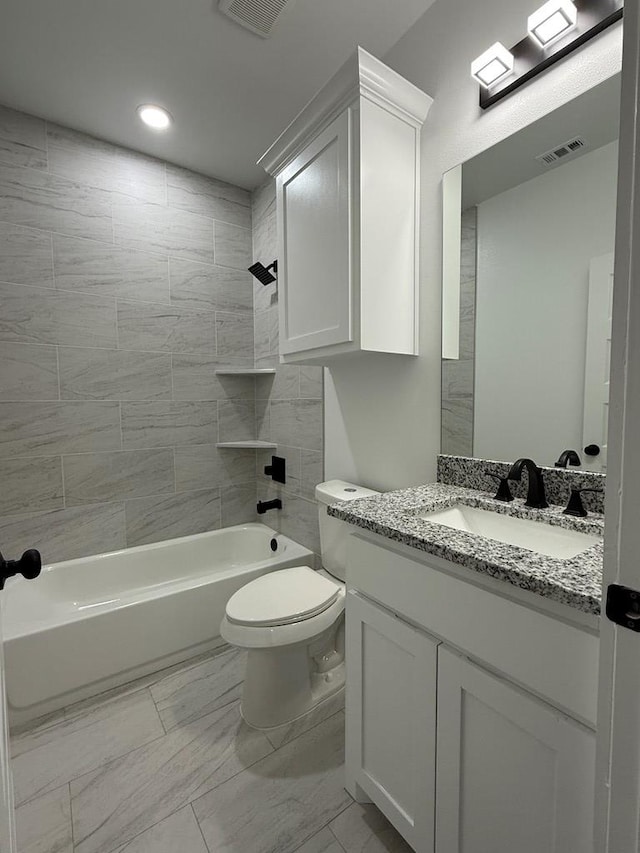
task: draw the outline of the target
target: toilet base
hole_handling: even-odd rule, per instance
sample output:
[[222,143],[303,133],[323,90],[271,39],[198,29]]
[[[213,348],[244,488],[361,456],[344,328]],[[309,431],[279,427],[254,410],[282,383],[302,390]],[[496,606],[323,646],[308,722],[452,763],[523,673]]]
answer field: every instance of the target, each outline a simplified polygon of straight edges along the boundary
[[321,698],[309,709],[293,719],[286,720],[278,725],[274,726],[264,727],[254,725],[247,720],[244,713],[242,703],[240,705],[240,715],[244,723],[251,728],[266,733],[277,731],[285,725],[292,725],[302,720],[315,711],[320,709],[324,705],[335,699],[340,695],[344,696],[345,688],[345,683],[343,678],[342,684],[338,686],[334,685],[333,689]]

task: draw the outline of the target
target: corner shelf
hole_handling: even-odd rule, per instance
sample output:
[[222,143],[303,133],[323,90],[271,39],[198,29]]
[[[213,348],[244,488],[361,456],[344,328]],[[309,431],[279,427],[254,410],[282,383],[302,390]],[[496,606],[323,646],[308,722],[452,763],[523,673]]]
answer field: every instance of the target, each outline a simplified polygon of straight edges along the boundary
[[249,376],[264,375],[271,375],[276,373],[275,368],[254,368],[232,367],[227,368],[220,368],[215,370],[215,375],[245,375]]
[[219,448],[236,449],[277,449],[277,444],[273,442],[254,440],[249,440],[247,441],[219,442],[215,445]]

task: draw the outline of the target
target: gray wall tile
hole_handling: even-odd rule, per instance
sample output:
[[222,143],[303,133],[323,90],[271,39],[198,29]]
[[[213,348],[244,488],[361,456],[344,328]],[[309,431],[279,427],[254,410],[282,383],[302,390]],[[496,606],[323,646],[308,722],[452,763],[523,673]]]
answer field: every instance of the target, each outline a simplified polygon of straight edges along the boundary
[[0,222],[0,281],[16,284],[23,284],[44,287],[53,287],[53,271],[51,241],[51,234],[38,231],[4,222]]
[[0,165],[0,219],[18,225],[100,240],[110,241],[112,236],[111,199],[109,193],[85,187],[63,178],[30,169]]
[[170,400],[172,392],[171,355],[167,353],[147,352],[135,352],[124,350],[93,349],[77,347],[59,347],[60,395],[62,399],[127,400]]
[[214,251],[216,263],[225,266],[246,270],[251,263],[252,257],[252,241],[250,229],[224,222],[216,221],[214,225]]
[[2,485],[0,492],[0,515],[13,515],[48,510],[60,509],[63,505],[63,490],[61,461],[60,457],[35,459],[23,458],[0,460],[0,481]]
[[4,106],[0,106],[0,161],[14,165],[47,170],[47,161],[45,124],[43,120]]
[[18,285],[0,284],[0,340],[11,342],[107,347],[116,347],[116,318],[114,301],[107,298]]
[[300,386],[299,397],[304,398],[322,399],[323,394],[323,371],[322,367],[303,365],[300,368]]
[[109,453],[92,453],[63,456],[63,462],[66,506],[71,506],[170,493],[175,492],[175,483],[173,453],[171,449],[125,451]]
[[113,204],[113,234],[115,243],[124,247],[174,255],[213,264],[213,224],[211,219],[181,210],[171,209],[161,205],[138,201],[122,195],[114,195]]
[[236,270],[216,265],[204,264],[177,258],[170,258],[171,300],[174,304],[191,308],[200,308],[253,313],[253,293],[249,273],[244,270]]
[[251,228],[251,213],[249,193],[244,190],[172,165],[167,165],[167,199],[169,206],[247,228]]
[[206,355],[174,353],[172,357],[173,383],[174,400],[185,400],[202,401],[235,398],[254,399],[254,381],[252,377],[234,376],[216,376],[215,371],[217,367],[247,366],[249,359],[241,359],[239,365],[230,364],[228,360],[222,360],[217,357]]
[[59,396],[56,348],[52,346],[39,346],[24,344],[0,343],[0,363],[3,367],[0,371],[0,400],[6,401],[31,400],[57,400]]
[[220,497],[218,488],[209,490],[193,491],[166,497],[152,497],[126,501],[126,531],[127,543],[129,547],[181,536],[191,535],[220,528]]
[[79,238],[73,238],[53,234],[53,246],[56,287],[63,290],[80,291],[102,296],[118,297],[159,303],[169,303],[168,261],[166,257]]
[[216,353],[216,339],[215,316],[213,312],[191,311],[171,306],[142,302],[129,302],[118,300],[117,310],[119,346],[124,349],[137,350],[156,350],[172,352],[187,352]]
[[238,399],[218,400],[218,428],[219,442],[251,440],[255,438],[255,400]]
[[271,402],[271,435],[273,440],[284,444],[303,447],[314,450],[322,450],[322,402],[318,400],[275,400]]
[[120,449],[121,440],[120,433],[119,404],[115,402],[29,402],[11,403],[1,402],[0,407],[0,458],[28,455],[37,456],[76,452],[103,451]]
[[3,553],[18,556],[27,548],[37,548],[41,553],[44,564],[117,550],[125,547],[125,520],[124,505],[116,503],[85,507],[79,507],[25,516],[0,518],[0,536],[4,549]]
[[255,521],[256,513],[256,483],[252,482],[244,485],[231,485],[221,491],[221,523],[223,527],[246,523]]
[[122,407],[122,426],[123,444],[125,449],[133,449],[149,447],[163,447],[177,445],[206,444],[215,442],[217,434],[217,404],[213,402],[160,402],[156,403],[138,402],[123,402]]
[[305,449],[301,449],[301,469],[300,492],[301,496],[313,500],[315,499],[315,487],[324,480],[324,454],[320,451],[316,451]]
[[253,320],[251,316],[220,312],[216,312],[216,318],[218,353],[221,358],[249,355],[253,358]]
[[218,487],[223,488],[233,485],[255,483],[256,467],[256,452],[252,450],[243,450],[218,448],[214,445],[175,447],[176,488],[178,492]]

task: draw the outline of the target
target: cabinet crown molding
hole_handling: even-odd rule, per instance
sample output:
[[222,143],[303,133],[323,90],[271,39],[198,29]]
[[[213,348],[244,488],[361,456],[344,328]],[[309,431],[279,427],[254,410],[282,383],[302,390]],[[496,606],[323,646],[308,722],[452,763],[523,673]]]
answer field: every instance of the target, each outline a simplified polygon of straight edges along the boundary
[[319,132],[338,116],[345,108],[362,98],[369,100],[388,110],[416,128],[422,127],[433,101],[431,97],[359,46],[354,54],[329,81],[303,108],[278,138],[257,162],[271,175],[277,175],[296,155],[311,136]]

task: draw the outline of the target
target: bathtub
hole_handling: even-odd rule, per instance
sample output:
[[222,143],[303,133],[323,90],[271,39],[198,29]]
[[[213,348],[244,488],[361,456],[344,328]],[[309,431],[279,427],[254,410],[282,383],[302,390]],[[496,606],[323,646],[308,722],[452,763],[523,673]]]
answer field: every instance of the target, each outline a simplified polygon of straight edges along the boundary
[[[229,597],[243,585],[267,572],[296,565],[312,565],[313,552],[262,524],[250,523],[215,531],[44,566],[39,578],[31,582],[18,577],[6,583],[3,612],[7,695],[12,723],[21,723],[222,645],[219,628]],[[271,547],[275,537],[276,551]]]

